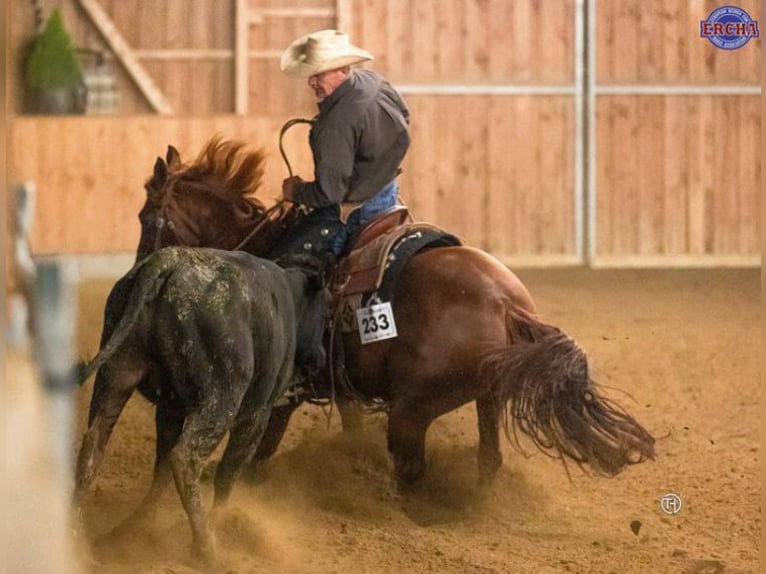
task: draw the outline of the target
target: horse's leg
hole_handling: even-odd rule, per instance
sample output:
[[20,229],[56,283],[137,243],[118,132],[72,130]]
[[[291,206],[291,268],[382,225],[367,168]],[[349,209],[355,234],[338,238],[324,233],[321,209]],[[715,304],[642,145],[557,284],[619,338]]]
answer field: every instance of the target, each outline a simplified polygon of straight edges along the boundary
[[341,418],[342,430],[344,434],[351,435],[358,435],[363,429],[363,417],[364,411],[359,401],[340,395],[336,399],[336,403]]
[[107,442],[124,407],[138,385],[144,373],[139,370],[120,370],[118,376],[113,373],[119,372],[105,365],[99,372],[96,378],[89,413],[89,425],[84,437],[77,459],[74,495],[74,505],[79,510],[85,492],[93,481],[102,462]]
[[259,409],[245,409],[241,410],[230,432],[229,440],[225,451],[216,471],[215,480],[215,490],[214,507],[223,506],[227,501],[231,493],[233,486],[243,466],[253,455],[256,450],[270,420],[268,408],[263,407]]
[[388,449],[393,458],[395,474],[399,488],[403,490],[422,477],[425,472],[425,443],[426,431],[432,420],[426,413],[418,412],[416,406],[398,404],[394,403],[389,414],[388,427]]
[[478,456],[479,486],[488,489],[491,485],[499,468],[502,464],[502,456],[499,441],[499,421],[502,405],[493,394],[489,393],[476,399],[476,404],[478,419],[479,441]]
[[279,406],[273,408],[264,432],[253,456],[250,462],[245,464],[242,473],[243,480],[254,483],[258,482],[261,477],[261,471],[263,463],[271,457],[276,451],[286,431],[291,416],[300,403],[297,403]]
[[187,416],[180,438],[170,453],[169,459],[178,492],[190,522],[193,540],[193,554],[200,557],[209,565],[215,564],[215,542],[203,504],[200,479],[204,464],[223,438],[232,419],[227,413],[236,411],[236,405],[217,397],[212,397],[205,401],[201,409]]

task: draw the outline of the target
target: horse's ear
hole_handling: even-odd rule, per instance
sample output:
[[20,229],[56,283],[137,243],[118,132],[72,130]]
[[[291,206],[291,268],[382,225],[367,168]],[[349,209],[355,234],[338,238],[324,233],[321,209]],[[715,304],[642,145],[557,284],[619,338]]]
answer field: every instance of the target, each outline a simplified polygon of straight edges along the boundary
[[168,168],[172,170],[180,166],[182,164],[180,154],[174,146],[169,145],[167,150],[166,159]]
[[168,176],[168,167],[163,159],[158,156],[154,166],[153,178],[151,182],[155,188],[160,189],[164,186]]

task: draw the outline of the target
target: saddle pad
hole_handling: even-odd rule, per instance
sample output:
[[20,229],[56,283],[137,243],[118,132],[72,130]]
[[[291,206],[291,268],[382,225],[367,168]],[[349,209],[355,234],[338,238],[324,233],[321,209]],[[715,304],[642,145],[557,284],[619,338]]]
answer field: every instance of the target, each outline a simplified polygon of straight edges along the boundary
[[454,236],[432,225],[423,223],[411,223],[400,226],[389,232],[378,237],[361,247],[352,251],[341,262],[334,283],[343,285],[343,295],[351,295],[359,293],[368,293],[376,290],[382,285],[384,272],[391,262],[389,260],[398,257],[395,253],[407,237],[407,243],[414,241],[408,249],[409,255],[404,255],[405,259],[420,249],[425,248],[430,243],[436,243],[440,242],[444,245],[460,245],[459,240]]
[[398,229],[392,241],[389,236],[382,236],[375,241],[390,242],[388,246],[370,251],[374,256],[374,265],[369,253],[365,262],[362,257],[357,263],[361,268],[350,276],[341,305],[341,332],[352,332],[357,330],[356,310],[374,303],[392,302],[397,282],[408,260],[417,253],[425,249],[462,245],[457,237],[431,225],[414,223]]

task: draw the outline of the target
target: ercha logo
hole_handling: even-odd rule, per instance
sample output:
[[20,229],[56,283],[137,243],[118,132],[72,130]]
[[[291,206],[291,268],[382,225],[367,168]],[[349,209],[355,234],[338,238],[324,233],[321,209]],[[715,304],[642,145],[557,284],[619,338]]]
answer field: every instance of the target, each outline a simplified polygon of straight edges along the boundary
[[727,50],[735,50],[747,44],[750,39],[759,37],[758,20],[753,20],[747,12],[737,7],[731,6],[723,6],[712,11],[707,19],[700,22],[700,36],[707,39],[716,47]]

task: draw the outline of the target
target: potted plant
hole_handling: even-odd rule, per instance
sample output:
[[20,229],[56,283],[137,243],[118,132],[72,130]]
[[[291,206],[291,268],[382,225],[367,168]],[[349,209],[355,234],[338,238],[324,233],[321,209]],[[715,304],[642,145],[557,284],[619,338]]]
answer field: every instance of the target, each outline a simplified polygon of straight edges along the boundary
[[79,114],[85,111],[86,91],[81,64],[70,37],[65,28],[61,12],[57,6],[52,12],[44,28],[33,40],[25,63],[23,82],[25,89],[26,108],[30,113],[45,114]]

